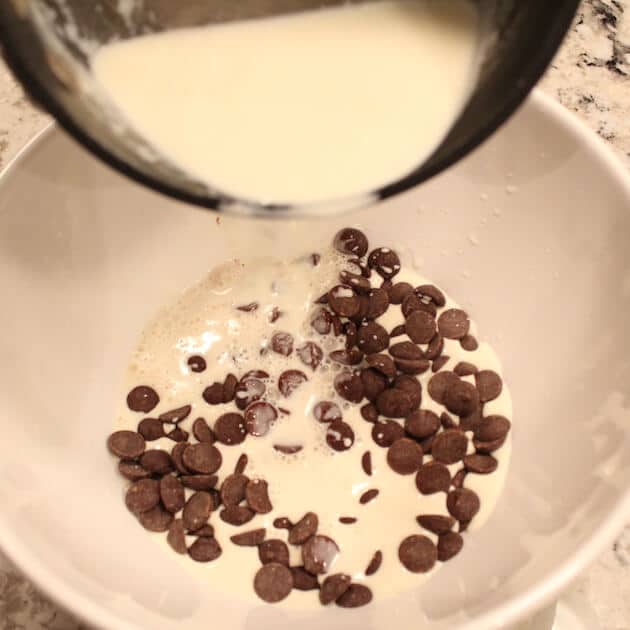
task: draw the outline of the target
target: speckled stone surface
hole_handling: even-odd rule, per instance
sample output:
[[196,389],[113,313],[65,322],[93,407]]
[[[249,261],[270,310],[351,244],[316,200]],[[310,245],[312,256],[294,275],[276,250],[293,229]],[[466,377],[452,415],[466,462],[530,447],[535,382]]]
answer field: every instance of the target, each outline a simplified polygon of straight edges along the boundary
[[[542,88],[576,113],[612,146],[630,168],[630,0],[584,0],[568,37],[541,84]],[[567,596],[568,603],[577,608],[583,625],[590,630],[630,630],[630,526],[611,548],[584,575],[577,579]],[[0,555],[0,630],[76,630],[82,626],[50,603]],[[49,118],[31,106],[5,66],[0,61],[0,169],[14,156],[22,146],[49,122]]]

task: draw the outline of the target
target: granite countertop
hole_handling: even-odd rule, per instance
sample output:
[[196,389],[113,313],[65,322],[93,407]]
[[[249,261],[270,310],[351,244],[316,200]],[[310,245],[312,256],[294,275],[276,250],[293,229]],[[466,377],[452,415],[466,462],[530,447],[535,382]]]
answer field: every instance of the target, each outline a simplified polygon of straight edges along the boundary
[[[630,0],[584,0],[567,39],[541,83],[542,89],[556,98],[565,106],[573,111],[610,144],[630,168]],[[610,549],[582,576],[577,579],[565,597],[580,610],[580,618],[589,630],[630,630],[630,529],[629,525]],[[76,630],[83,627],[42,597],[25,578],[13,569],[8,561],[0,555],[0,630]],[[49,122],[48,117],[32,107],[6,67],[0,62],[0,168],[6,164],[31,137]]]

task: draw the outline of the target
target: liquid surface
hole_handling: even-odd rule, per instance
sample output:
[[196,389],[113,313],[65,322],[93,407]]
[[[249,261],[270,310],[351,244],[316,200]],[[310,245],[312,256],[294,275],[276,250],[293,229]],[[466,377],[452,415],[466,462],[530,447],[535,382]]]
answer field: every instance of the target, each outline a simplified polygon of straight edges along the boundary
[[[336,394],[331,383],[340,366],[331,362],[314,372],[304,366],[294,352],[289,358],[270,352],[261,357],[260,350],[276,331],[288,331],[295,337],[295,348],[308,339],[321,344],[326,354],[343,344],[342,338],[317,335],[309,325],[314,301],[335,283],[345,259],[331,249],[322,253],[320,264],[314,268],[309,256],[292,262],[267,259],[229,262],[211,272],[205,279],[162,310],[144,331],[127,373],[127,390],[143,382],[159,391],[160,403],[151,416],[191,403],[193,410],[181,427],[190,431],[193,419],[202,416],[212,425],[220,414],[235,410],[234,403],[210,406],[201,398],[204,387],[231,372],[239,376],[252,369],[264,369],[273,376],[268,389],[269,401],[290,413],[281,415],[266,437],[249,437],[241,444],[233,446],[219,445],[223,456],[218,485],[232,472],[241,453],[247,453],[249,460],[245,475],[267,479],[273,512],[257,516],[243,527],[230,526],[213,513],[210,520],[224,553],[212,563],[199,564],[182,555],[182,562],[212,589],[258,602],[251,585],[260,564],[256,549],[235,546],[229,539],[230,535],[264,526],[267,539],[287,540],[287,532],[273,527],[274,518],[287,517],[296,523],[308,510],[319,514],[319,532],[335,539],[341,551],[329,573],[348,572],[355,582],[364,582],[378,599],[416,587],[431,574],[415,574],[404,569],[398,558],[398,545],[408,535],[421,533],[436,541],[438,537],[419,528],[415,517],[420,514],[447,514],[445,493],[422,496],[415,486],[415,475],[400,476],[386,462],[387,449],[376,446],[371,436],[372,425],[361,418],[360,406],[347,403]],[[467,475],[464,486],[475,491],[481,499],[481,510],[472,522],[471,529],[481,526],[491,513],[502,490],[509,463],[510,440],[494,454],[500,465],[493,475]],[[315,422],[312,409],[321,400],[333,400],[342,408],[343,418],[355,432],[355,443],[348,451],[334,452],[325,442],[325,425]],[[482,341],[473,353],[462,349],[458,341],[446,339],[443,354],[450,357],[443,370],[451,370],[461,360],[501,373],[500,362],[491,347]],[[286,369],[304,370],[310,379],[287,398],[281,397],[274,385],[279,374]],[[485,413],[512,417],[511,398],[505,383],[501,395],[485,405]],[[303,608],[319,608],[316,593],[294,591],[281,605]],[[392,306],[377,321],[389,330],[404,322],[400,306]],[[431,372],[418,376],[423,388],[422,409],[445,411],[426,393]],[[134,430],[140,417],[123,407],[116,427]],[[186,360],[197,353],[205,357],[208,369],[198,375],[190,372]],[[404,265],[396,280],[418,286],[427,281]],[[366,578],[365,569],[376,550],[383,551],[383,564],[377,573]],[[298,454],[287,456],[274,451],[273,444],[304,445]],[[361,506],[359,496],[372,487],[381,491],[376,500]],[[372,454],[373,476],[365,475],[360,459],[367,450]],[[291,566],[301,565],[300,548],[291,546]],[[151,442],[149,448],[173,448],[170,439]],[[236,306],[258,302],[257,311],[241,313]],[[359,519],[352,526],[338,522],[342,515]],[[275,306],[282,314],[273,324],[268,318]],[[462,467],[460,463],[449,467],[452,475]],[[166,547],[164,534],[153,535]],[[373,274],[374,287],[382,282]],[[448,298],[447,308],[458,306]],[[478,333],[472,323],[471,333]]]
[[164,157],[206,184],[242,199],[281,203],[302,203],[335,199],[368,193],[397,180],[422,164],[439,144],[461,110],[474,79],[478,29],[476,12],[469,1],[397,0],[344,6],[289,15],[144,36],[102,47],[91,61],[97,82],[123,115]]

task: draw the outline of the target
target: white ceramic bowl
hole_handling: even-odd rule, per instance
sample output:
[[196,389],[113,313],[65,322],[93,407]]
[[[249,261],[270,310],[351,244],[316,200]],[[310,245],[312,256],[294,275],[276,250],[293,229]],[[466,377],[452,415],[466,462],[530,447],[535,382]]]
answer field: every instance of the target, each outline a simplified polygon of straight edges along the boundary
[[[13,560],[48,594],[93,625],[117,630],[219,627],[228,630],[343,628],[347,630],[481,628],[485,630],[516,621],[549,600],[608,543],[630,513],[630,328],[630,187],[626,174],[602,143],[557,105],[537,94],[500,134],[461,164],[419,189],[364,212],[327,223],[260,223],[252,240],[250,226],[177,204],[134,185],[96,162],[55,129],[43,134],[7,170],[0,185],[0,284],[3,293],[0,314],[0,467],[0,543]],[[157,307],[228,255],[254,247],[291,253],[304,232],[318,238],[349,222],[359,223],[380,241],[410,250],[424,271],[470,311],[503,360],[514,401],[513,457],[506,489],[494,516],[482,530],[469,534],[463,552],[422,588],[353,612],[335,609],[304,616],[281,607],[241,605],[205,591],[167,550],[162,551],[126,511],[121,500],[122,485],[104,445],[121,395],[121,378],[137,333]]]

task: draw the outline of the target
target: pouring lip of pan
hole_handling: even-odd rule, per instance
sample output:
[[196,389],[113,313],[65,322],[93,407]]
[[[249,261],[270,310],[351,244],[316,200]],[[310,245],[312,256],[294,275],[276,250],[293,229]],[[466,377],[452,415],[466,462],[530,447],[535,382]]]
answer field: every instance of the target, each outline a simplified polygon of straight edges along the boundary
[[563,4],[556,11],[550,33],[538,46],[526,70],[511,87],[501,108],[472,134],[468,140],[443,157],[439,151],[450,135],[422,165],[404,177],[388,185],[367,193],[321,203],[305,204],[265,204],[244,200],[219,192],[199,193],[169,184],[131,165],[106,148],[85,128],[78,124],[55,97],[54,93],[46,89],[35,74],[30,71],[20,51],[24,48],[18,42],[24,30],[12,28],[18,22],[9,18],[0,5],[0,43],[4,44],[4,54],[11,69],[34,100],[50,113],[67,132],[99,159],[138,183],[165,195],[183,202],[218,212],[256,217],[292,218],[314,216],[324,216],[354,210],[391,197],[416,186],[450,167],[485,141],[516,111],[542,76],[564,37],[580,4],[580,0],[563,0]]

